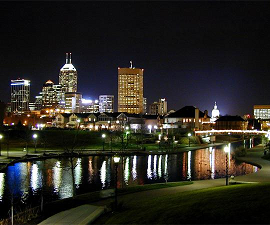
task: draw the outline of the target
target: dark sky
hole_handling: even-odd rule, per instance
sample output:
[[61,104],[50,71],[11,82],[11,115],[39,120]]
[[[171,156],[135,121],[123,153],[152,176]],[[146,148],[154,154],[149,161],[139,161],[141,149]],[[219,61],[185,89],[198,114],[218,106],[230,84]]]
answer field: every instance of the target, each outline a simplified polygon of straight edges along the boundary
[[40,91],[43,83],[49,79],[57,83],[59,71],[65,61],[65,52],[72,52],[72,61],[78,72],[78,90],[86,97],[96,98],[102,94],[114,94],[117,98],[117,67],[129,67],[129,61],[133,60],[135,67],[144,68],[144,95],[150,103],[164,97],[168,99],[168,108],[177,110],[187,105],[192,105],[211,111],[216,100],[221,114],[242,115],[253,112],[253,104],[270,104],[270,76],[270,23],[270,2],[265,2],[1,2],[0,13],[0,68],[1,79],[0,86],[0,100],[10,102],[10,80],[20,77],[31,80],[31,91],[32,99]]

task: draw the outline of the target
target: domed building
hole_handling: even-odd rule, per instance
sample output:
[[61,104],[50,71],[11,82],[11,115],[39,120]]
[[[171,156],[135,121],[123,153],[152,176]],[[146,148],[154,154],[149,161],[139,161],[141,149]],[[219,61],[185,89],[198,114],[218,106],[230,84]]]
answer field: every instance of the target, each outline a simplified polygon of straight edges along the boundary
[[218,110],[216,102],[215,103],[214,107],[212,111],[212,115],[210,121],[213,122],[214,122],[219,118],[220,114],[219,110]]

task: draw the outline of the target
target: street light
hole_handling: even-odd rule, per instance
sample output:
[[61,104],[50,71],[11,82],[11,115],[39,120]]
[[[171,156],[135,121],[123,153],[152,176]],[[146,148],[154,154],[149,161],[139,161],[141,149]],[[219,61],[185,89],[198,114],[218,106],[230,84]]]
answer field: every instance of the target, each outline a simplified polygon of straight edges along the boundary
[[191,133],[188,133],[189,143],[189,148],[190,146],[190,141]]
[[224,151],[226,155],[226,162],[225,160],[226,166],[226,187],[228,184],[228,155],[230,151],[230,148],[227,146],[225,146]]
[[115,165],[115,211],[117,208],[117,204],[118,206],[117,199],[117,184],[118,176],[117,178],[118,170],[118,165],[120,161],[120,157],[116,155],[113,157],[113,158]]
[[35,154],[36,152],[37,139],[38,135],[37,134],[33,134],[33,137],[35,145]]
[[1,157],[2,144],[2,140],[3,136],[4,135],[0,134],[0,155]]
[[102,134],[103,144],[103,152],[105,150],[104,146],[105,142],[106,134]]

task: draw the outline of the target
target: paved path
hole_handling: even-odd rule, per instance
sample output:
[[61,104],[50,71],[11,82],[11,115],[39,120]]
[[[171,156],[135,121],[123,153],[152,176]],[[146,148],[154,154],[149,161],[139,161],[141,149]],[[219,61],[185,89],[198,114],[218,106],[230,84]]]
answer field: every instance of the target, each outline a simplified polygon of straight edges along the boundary
[[65,225],[70,224],[75,225],[85,225],[89,224],[90,221],[93,221],[103,213],[104,213],[104,207],[99,207],[91,205],[81,205],[81,206],[64,211],[54,215],[54,216],[48,218],[40,223],[38,224],[41,225]]

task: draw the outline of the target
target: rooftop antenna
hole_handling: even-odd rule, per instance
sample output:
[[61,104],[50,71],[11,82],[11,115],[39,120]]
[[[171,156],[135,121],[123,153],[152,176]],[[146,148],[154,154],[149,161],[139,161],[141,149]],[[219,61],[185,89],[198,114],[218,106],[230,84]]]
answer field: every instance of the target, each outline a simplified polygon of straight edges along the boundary
[[71,52],[70,54],[70,58],[69,62],[71,65]]
[[132,61],[130,61],[130,68],[134,68],[132,66]]
[[68,64],[68,53],[66,53],[66,64]]

